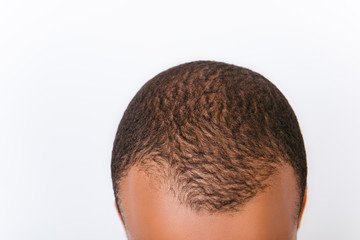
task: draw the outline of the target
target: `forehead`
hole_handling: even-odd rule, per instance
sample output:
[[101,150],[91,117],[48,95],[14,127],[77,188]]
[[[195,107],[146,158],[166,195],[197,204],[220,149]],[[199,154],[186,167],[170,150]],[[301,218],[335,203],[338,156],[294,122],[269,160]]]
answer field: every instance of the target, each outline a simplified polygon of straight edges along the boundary
[[128,176],[124,180],[122,187],[122,209],[125,220],[126,228],[129,240],[196,240],[200,239],[215,240],[220,240],[224,239],[231,240],[245,239],[268,240],[291,240],[296,239],[296,232],[297,226],[294,218],[294,214],[297,210],[296,204],[298,199],[298,192],[296,186],[296,182],[293,171],[291,167],[286,167],[272,178],[272,185],[263,193],[250,200],[240,211],[232,215],[226,214],[209,215],[207,214],[198,214],[180,205],[165,192],[156,186],[156,182],[152,181],[145,173],[133,167],[130,171]]

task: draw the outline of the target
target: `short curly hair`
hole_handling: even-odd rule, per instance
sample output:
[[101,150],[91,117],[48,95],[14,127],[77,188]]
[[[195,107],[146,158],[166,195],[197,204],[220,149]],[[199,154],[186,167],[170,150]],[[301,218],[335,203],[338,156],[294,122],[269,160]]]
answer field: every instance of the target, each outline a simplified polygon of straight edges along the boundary
[[197,212],[204,211],[208,213],[235,212],[257,194],[265,189],[268,185],[266,180],[277,171],[278,167],[286,163],[291,165],[296,175],[299,194],[299,215],[306,187],[307,165],[304,143],[296,115],[287,100],[274,84],[261,75],[246,68],[221,62],[211,61],[193,61],[173,67],[159,74],[147,82],[137,93],[128,106],[118,127],[112,151],[111,171],[116,202],[122,217],[121,192],[121,182],[132,166],[136,166],[168,189],[180,203]]

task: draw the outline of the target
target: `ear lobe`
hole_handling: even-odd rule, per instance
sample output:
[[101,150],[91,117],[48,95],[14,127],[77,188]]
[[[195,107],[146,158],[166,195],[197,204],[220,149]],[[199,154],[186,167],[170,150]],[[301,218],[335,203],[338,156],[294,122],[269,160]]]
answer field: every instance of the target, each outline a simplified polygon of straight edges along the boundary
[[305,207],[307,199],[307,191],[308,187],[306,187],[304,194],[303,201],[300,214],[299,217],[297,229],[299,229],[302,217]]

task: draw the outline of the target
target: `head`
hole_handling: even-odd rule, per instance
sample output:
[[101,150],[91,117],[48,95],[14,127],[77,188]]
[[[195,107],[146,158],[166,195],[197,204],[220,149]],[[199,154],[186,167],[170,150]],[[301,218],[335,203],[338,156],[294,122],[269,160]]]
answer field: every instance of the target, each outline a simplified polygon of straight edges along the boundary
[[160,240],[171,239],[176,240],[219,239],[295,240],[306,200],[306,186],[307,170],[306,155],[302,136],[296,116],[287,100],[274,84],[261,75],[245,68],[225,63],[210,61],[196,61],[183,64],[169,69],[157,75],[143,86],[129,104],[120,122],[114,143],[111,164],[113,185],[117,208],[129,240]]

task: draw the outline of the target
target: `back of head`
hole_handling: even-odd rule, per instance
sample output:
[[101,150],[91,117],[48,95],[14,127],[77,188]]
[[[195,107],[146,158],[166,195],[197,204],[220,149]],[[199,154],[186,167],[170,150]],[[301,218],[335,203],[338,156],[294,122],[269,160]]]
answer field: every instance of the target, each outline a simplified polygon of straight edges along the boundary
[[179,203],[197,212],[218,213],[237,211],[251,199],[268,187],[268,179],[277,172],[280,166],[287,164],[294,168],[299,194],[299,211],[302,202],[306,185],[307,169],[305,149],[302,136],[296,116],[283,94],[269,81],[263,76],[248,69],[225,63],[210,61],[196,61],[183,64],[169,69],[157,75],[143,86],[129,104],[119,125],[114,144],[111,164],[113,184],[117,203],[121,214],[122,205],[121,184],[131,167],[136,166],[157,181],[160,187],[168,190]]

